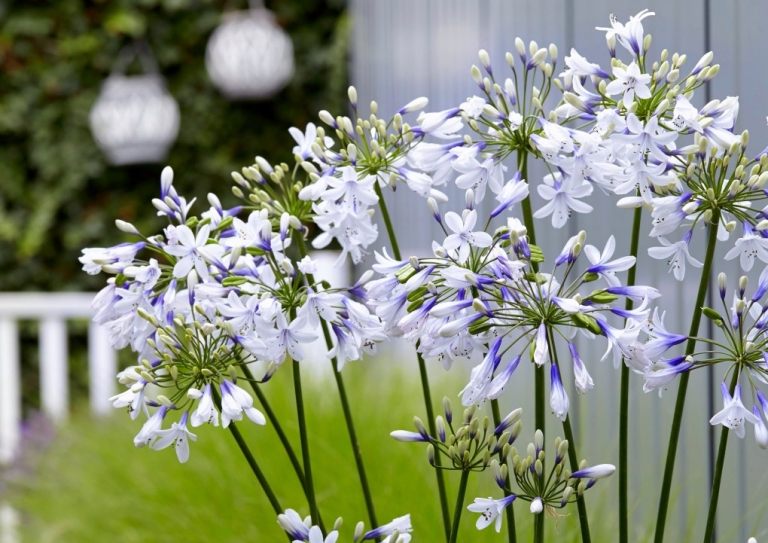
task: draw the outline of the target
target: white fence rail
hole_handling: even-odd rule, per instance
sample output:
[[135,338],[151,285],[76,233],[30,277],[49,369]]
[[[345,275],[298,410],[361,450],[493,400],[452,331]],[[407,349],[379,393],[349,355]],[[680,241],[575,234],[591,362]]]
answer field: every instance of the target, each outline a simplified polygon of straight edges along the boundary
[[[0,464],[12,461],[19,444],[22,418],[21,377],[21,363],[19,337],[19,320],[39,321],[40,406],[42,411],[53,420],[59,422],[66,419],[69,409],[68,352],[67,321],[74,319],[90,319],[92,315],[91,302],[93,295],[88,293],[0,293]],[[109,410],[109,398],[115,391],[116,354],[110,345],[107,331],[91,322],[88,332],[89,393],[91,410],[96,414],[103,414]]]

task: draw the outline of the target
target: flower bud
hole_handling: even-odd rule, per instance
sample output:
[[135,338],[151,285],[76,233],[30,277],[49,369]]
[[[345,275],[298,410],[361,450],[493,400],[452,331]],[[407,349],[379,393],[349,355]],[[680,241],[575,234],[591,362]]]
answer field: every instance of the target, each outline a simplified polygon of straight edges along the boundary
[[748,276],[744,275],[740,277],[739,282],[739,289],[741,293],[745,292],[748,284]]
[[450,401],[447,397],[443,397],[443,409],[446,420],[450,425],[453,419],[452,409]]
[[321,110],[318,115],[321,121],[330,126],[335,127],[338,125],[332,115],[326,110]]
[[365,524],[361,521],[360,520],[356,525],[354,531],[353,538],[355,542],[356,542],[360,541],[364,533]]
[[352,105],[356,107],[357,106],[358,98],[358,94],[356,88],[353,86],[349,86],[347,90],[349,100]]
[[400,111],[402,114],[415,112],[423,110],[428,104],[429,100],[425,97],[419,97],[406,104]]
[[525,45],[523,41],[520,37],[516,37],[514,41],[516,50],[521,57],[526,55],[525,54]]
[[483,77],[481,72],[479,68],[475,65],[472,65],[471,69],[470,70],[470,74],[473,80],[476,84],[481,85],[483,81]]
[[598,479],[607,477],[611,475],[615,472],[615,466],[610,464],[600,464],[587,468],[581,469],[571,474],[571,478],[590,479]]
[[547,54],[547,49],[538,49],[532,57],[531,61],[533,65],[538,66],[542,64],[546,58]]
[[618,200],[617,207],[624,209],[630,209],[642,207],[644,201],[642,197],[636,196],[632,196],[628,197],[624,197]]
[[479,49],[478,55],[480,62],[487,71],[491,72],[490,61],[490,57],[488,53],[485,49]]
[[644,37],[643,42],[643,50],[646,51],[650,50],[651,45],[652,41],[652,35],[647,33]]
[[556,60],[558,57],[558,49],[555,43],[550,43],[548,48],[549,52],[549,55],[552,60]]

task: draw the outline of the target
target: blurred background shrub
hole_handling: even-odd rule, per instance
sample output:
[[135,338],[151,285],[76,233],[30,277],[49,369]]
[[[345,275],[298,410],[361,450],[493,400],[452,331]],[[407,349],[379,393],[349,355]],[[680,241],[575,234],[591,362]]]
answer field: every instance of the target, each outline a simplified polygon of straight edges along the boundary
[[[225,13],[249,7],[247,0],[12,0],[0,2],[0,244],[0,291],[43,290],[94,290],[102,287],[104,278],[84,275],[77,260],[82,247],[111,245],[125,239],[113,226],[115,218],[125,219],[150,232],[160,226],[149,201],[158,194],[161,164],[110,167],[89,132],[88,113],[123,47],[140,38],[150,46],[168,88],[179,104],[181,120],[179,135],[166,161],[176,169],[176,187],[190,199],[215,190],[226,206],[231,183],[229,172],[251,163],[257,153],[274,162],[289,159],[293,143],[286,129],[315,119],[318,109],[338,110],[346,100],[348,23],[344,0],[315,0],[267,3],[279,23],[292,37],[297,71],[289,85],[269,101],[229,102],[210,82],[204,64],[206,43]],[[38,405],[37,329],[34,323],[21,323],[23,398],[25,409]],[[82,397],[87,387],[85,323],[72,324],[70,337],[72,398]]]
[[181,119],[179,136],[166,161],[176,169],[178,190],[190,198],[214,191],[226,197],[231,183],[229,172],[251,162],[257,153],[276,161],[290,158],[292,144],[286,128],[301,125],[315,118],[318,109],[340,109],[347,81],[347,23],[344,0],[310,0],[267,4],[294,42],[297,71],[290,85],[268,102],[231,102],[221,96],[208,79],[204,65],[206,42],[225,12],[249,7],[247,0],[58,0],[54,2],[11,0],[0,4],[0,227],[0,290],[73,290],[98,288],[103,280],[82,274],[77,261],[81,247],[108,244],[122,240],[112,225],[117,216],[147,227],[154,214],[148,201],[158,193],[160,164],[111,168],[95,144],[88,127],[88,113],[121,48],[138,38],[148,42],[169,88],[179,104]]

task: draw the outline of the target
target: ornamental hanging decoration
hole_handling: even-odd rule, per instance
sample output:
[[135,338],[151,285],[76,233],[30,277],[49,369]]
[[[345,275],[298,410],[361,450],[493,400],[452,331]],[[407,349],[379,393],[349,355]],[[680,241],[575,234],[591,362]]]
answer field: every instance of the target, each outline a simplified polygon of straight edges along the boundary
[[206,54],[206,66],[209,76],[216,87],[228,98],[237,100],[267,98],[273,95],[285,86],[293,76],[294,70],[293,45],[289,36],[276,22],[273,14],[263,6],[260,1],[252,0],[250,10],[233,12],[225,15],[222,23],[214,32],[208,42]]
[[[148,46],[143,42],[136,42],[122,50],[109,77],[104,81],[99,95],[90,112],[90,127],[95,140],[111,165],[124,165],[144,163],[154,163],[163,161],[178,134],[180,118],[177,102],[167,90],[154,58]],[[137,58],[144,73],[126,76],[125,69]]]

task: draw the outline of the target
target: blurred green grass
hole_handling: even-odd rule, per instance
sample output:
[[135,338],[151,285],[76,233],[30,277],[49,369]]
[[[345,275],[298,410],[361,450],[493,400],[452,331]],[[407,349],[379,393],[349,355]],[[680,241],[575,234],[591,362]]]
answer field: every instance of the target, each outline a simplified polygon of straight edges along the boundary
[[[188,464],[179,465],[172,450],[157,452],[132,447],[132,438],[140,426],[118,412],[108,419],[94,420],[85,414],[76,414],[47,449],[35,455],[32,472],[12,485],[11,502],[20,511],[22,540],[29,543],[74,542],[160,543],[174,541],[258,542],[285,541],[271,509],[228,432],[214,428],[200,428]],[[345,373],[380,523],[405,513],[412,513],[415,541],[429,543],[443,540],[433,472],[427,463],[424,444],[397,443],[387,435],[391,429],[411,429],[413,414],[422,414],[423,406],[417,380],[397,371],[388,371],[384,363],[351,365]],[[320,508],[327,525],[338,516],[344,517],[342,541],[350,541],[355,522],[367,519],[334,384],[327,379],[308,380],[305,390],[314,474]],[[272,428],[240,423],[240,427],[285,508],[295,508],[303,515],[309,513],[300,488]],[[265,389],[287,432],[298,448],[298,433],[289,371],[280,371]],[[589,495],[594,541],[612,541],[612,520],[599,522],[600,503],[607,504],[611,485],[599,485]],[[575,506],[556,519],[548,519],[548,536],[562,542],[579,541]],[[476,515],[465,511],[459,541],[483,542],[507,540],[490,529],[479,533],[474,527]],[[492,485],[490,472],[472,476],[467,497],[501,495]],[[529,540],[531,514],[522,502],[515,507],[520,539]],[[439,377],[434,388],[436,399],[446,394],[453,398],[460,387],[458,382]],[[458,473],[447,472],[452,510]],[[529,440],[530,429],[525,427],[517,445],[522,451]]]

